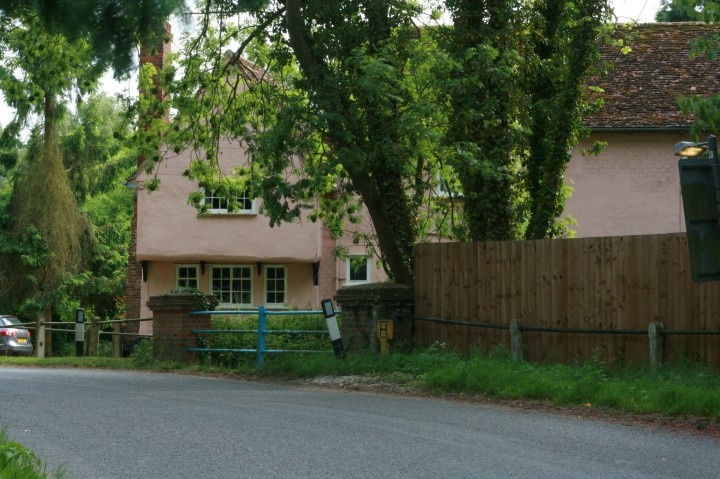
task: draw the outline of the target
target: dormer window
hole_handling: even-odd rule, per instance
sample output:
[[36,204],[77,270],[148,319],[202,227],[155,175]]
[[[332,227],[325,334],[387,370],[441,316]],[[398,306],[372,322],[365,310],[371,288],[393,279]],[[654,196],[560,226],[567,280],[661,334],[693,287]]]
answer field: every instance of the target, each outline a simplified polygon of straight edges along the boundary
[[231,197],[217,195],[215,192],[206,190],[205,193],[204,204],[208,207],[207,212],[211,214],[256,214],[256,200],[250,196],[247,191],[242,191]]

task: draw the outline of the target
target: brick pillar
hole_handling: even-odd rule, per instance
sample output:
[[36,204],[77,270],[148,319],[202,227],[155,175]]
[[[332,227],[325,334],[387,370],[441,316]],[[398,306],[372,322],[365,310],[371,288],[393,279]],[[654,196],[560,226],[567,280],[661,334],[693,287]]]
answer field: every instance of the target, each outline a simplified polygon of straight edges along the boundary
[[211,329],[211,315],[190,315],[189,313],[198,309],[198,298],[191,294],[170,294],[161,296],[152,296],[148,302],[148,306],[153,313],[153,355],[156,359],[169,360],[177,360],[191,362],[197,362],[197,355],[186,350],[196,346],[196,336],[191,333],[191,329]]
[[365,350],[378,351],[378,340],[376,336],[376,325],[378,320],[392,319],[394,324],[394,338],[391,344],[391,350],[408,350],[412,348],[413,338],[412,318],[414,307],[414,292],[412,287],[390,283],[372,283],[354,286],[347,286],[340,289],[336,292],[335,300],[342,312],[341,319],[341,337],[346,350],[356,352]]

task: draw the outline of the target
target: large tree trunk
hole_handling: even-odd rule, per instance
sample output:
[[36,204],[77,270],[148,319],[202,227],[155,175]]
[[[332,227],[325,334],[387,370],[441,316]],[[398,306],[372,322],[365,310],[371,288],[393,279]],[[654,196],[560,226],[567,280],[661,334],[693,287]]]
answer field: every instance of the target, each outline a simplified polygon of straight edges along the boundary
[[[357,154],[353,159],[338,153],[339,160],[351,178],[353,187],[361,196],[371,218],[385,269],[391,280],[401,284],[413,285],[413,247],[416,237],[412,209],[403,184],[402,159],[384,157],[371,133],[358,124],[361,120],[347,115],[350,98],[337,91],[337,83],[323,59],[317,59],[313,54],[307,26],[303,20],[300,0],[285,0],[285,18],[290,42],[303,74],[307,81],[308,94],[320,111],[334,112],[326,133],[328,142],[337,151],[351,151]],[[389,35],[390,31],[386,26],[386,19],[381,16],[382,9],[373,8],[370,13],[374,15],[373,25],[379,33]],[[359,157],[365,163],[361,166],[355,163]],[[378,109],[388,109],[387,105],[377,105]],[[369,112],[367,117],[374,118],[374,112]],[[388,133],[381,130],[380,135]],[[379,42],[385,38],[376,38]]]

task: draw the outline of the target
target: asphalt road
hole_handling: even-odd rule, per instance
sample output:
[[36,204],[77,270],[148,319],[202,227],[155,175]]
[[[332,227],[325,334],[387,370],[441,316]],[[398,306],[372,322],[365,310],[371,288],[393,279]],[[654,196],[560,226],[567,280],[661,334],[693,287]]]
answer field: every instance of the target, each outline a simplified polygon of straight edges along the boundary
[[288,386],[170,374],[64,369],[0,368],[0,420],[11,438],[30,448],[53,469],[62,464],[74,479],[131,478],[414,478],[542,478],[704,479],[720,477],[720,445],[717,441],[620,425],[512,410],[503,407]]

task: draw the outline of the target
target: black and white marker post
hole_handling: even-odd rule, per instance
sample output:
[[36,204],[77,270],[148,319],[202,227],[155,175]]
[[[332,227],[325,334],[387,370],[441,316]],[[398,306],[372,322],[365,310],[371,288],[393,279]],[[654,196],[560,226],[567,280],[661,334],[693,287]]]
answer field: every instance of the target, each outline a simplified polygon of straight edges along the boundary
[[84,309],[78,308],[76,311],[75,338],[76,344],[76,357],[82,357],[84,354]]
[[341,359],[345,358],[345,352],[343,346],[335,313],[331,299],[323,299],[321,303],[322,310],[325,318],[333,350],[336,358]]

